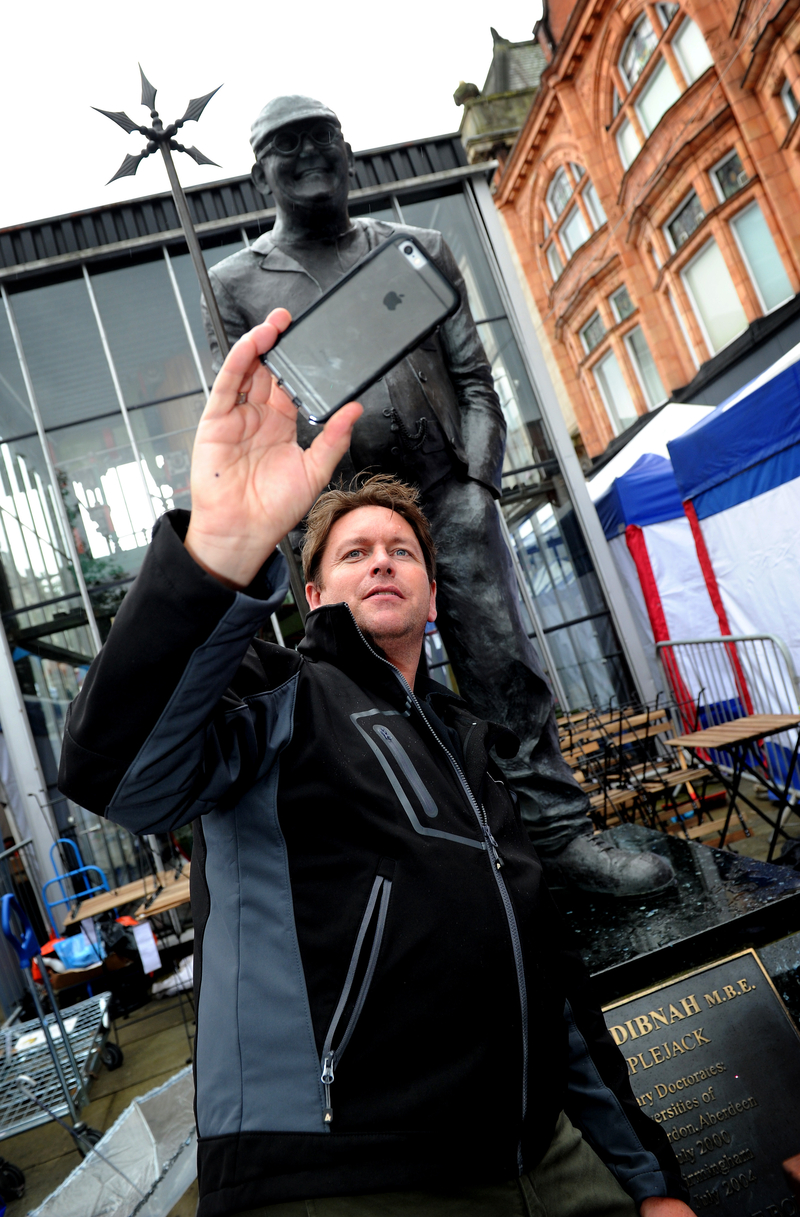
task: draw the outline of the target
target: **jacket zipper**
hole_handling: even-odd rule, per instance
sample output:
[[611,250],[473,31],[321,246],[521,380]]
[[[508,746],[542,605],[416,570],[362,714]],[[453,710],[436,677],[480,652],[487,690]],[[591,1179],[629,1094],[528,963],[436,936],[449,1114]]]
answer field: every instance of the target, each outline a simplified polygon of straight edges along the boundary
[[[359,929],[342,991],[325,1038],[321,1059],[321,1079],[325,1095],[324,1122],[328,1130],[332,1123],[331,1086],[335,1079],[334,1069],[339,1063],[358,1021],[374,975],[383,936],[392,884],[390,880],[382,876],[376,876]],[[378,909],[376,925],[366,969],[355,1002],[343,1034],[334,1049],[333,1042],[335,1034],[353,987],[356,972],[376,905]]]
[[[485,809],[476,800],[461,768],[457,761],[428,721],[417,698],[400,671],[371,647],[350,611],[353,623],[363,643],[373,656],[391,668],[406,693],[407,707],[413,704],[441,749],[445,753],[475,815],[486,843],[488,857],[506,915],[514,957],[521,1011],[523,1060],[522,1077],[522,1124],[526,1118],[528,1097],[528,1065],[529,1055],[527,990],[521,941],[511,898],[501,872],[503,862],[498,845],[490,830]],[[518,1167],[521,1175],[524,1168],[521,1139],[517,1148]]]

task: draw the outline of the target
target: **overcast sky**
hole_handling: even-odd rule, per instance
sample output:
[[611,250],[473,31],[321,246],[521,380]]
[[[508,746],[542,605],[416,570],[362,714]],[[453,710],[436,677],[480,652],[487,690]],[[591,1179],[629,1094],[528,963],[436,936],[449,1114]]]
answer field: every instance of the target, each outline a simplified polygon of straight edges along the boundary
[[108,0],[40,0],[36,5],[9,4],[3,15],[2,117],[4,128],[0,228],[168,189],[160,155],[142,162],[135,177],[105,185],[128,153],[137,154],[145,143],[90,109],[125,110],[134,121],[147,122],[147,112],[141,105],[137,61],[158,90],[157,107],[165,123],[181,116],[189,99],[223,85],[198,123],[188,123],[178,138],[221,164],[221,168],[198,167],[187,156],[178,156],[180,178],[186,186],[249,172],[252,161],[248,140],[251,119],[272,95],[299,92],[320,98],[336,111],[355,151],[457,130],[461,114],[451,97],[461,78],[482,85],[492,57],[491,25],[512,41],[529,38],[541,4],[524,0],[403,0],[403,4],[337,4],[327,0],[289,0],[281,5],[228,0],[202,5],[184,0],[147,4]]

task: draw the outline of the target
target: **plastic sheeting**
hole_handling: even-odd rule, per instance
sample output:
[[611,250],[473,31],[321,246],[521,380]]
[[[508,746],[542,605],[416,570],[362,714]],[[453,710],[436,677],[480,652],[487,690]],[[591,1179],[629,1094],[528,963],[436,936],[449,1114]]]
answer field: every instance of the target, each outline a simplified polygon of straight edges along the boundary
[[[657,454],[644,454],[629,470],[617,479],[596,502],[597,510],[632,608],[636,625],[658,688],[662,687],[663,681],[655,656],[655,641],[718,636],[720,632],[670,462]],[[697,673],[689,669],[683,674],[687,689],[697,688]]]
[[800,671],[800,548],[800,482],[799,478],[701,521],[701,528],[732,633],[738,635],[770,633],[778,635],[789,647],[796,669]]
[[710,600],[686,516],[681,517],[647,526],[643,531],[670,638],[676,640],[719,636],[720,629]]
[[595,473],[589,476],[588,488],[593,503],[605,492],[615,479],[625,474],[639,459],[643,454],[656,454],[668,460],[668,441],[681,434],[714,411],[714,407],[701,405],[670,403],[653,412],[647,421],[611,460]]
[[685,432],[669,441],[668,448],[677,481],[684,499],[692,498],[728,482],[734,477],[800,442],[800,345],[783,358],[782,364],[791,357],[793,361],[776,374],[772,369],[716,408],[712,413]]
[[605,535],[609,540],[623,531],[629,524],[644,525],[675,519],[684,515],[681,495],[669,459],[656,454],[646,453],[625,473],[616,479],[595,504]]
[[102,1155],[128,1178],[130,1184],[96,1153],[90,1153],[68,1177],[29,1217],[134,1217],[165,1217],[191,1184],[196,1175],[196,1138],[193,1108],[194,1088],[191,1067],[187,1067],[161,1086],[133,1101],[96,1146]]

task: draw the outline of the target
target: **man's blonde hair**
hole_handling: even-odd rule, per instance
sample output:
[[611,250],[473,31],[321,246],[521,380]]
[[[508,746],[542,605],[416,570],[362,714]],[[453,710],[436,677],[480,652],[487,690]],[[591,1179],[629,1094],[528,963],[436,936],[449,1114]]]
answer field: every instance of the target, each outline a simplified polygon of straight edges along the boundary
[[431,533],[429,523],[419,504],[420,495],[417,489],[388,474],[377,474],[358,485],[351,484],[349,489],[341,487],[324,492],[315,503],[307,517],[306,533],[301,549],[304,579],[319,588],[320,565],[330,533],[335,523],[342,517],[359,508],[371,506],[384,507],[405,519],[413,530],[421,547],[429,579],[432,583],[436,575],[436,548]]

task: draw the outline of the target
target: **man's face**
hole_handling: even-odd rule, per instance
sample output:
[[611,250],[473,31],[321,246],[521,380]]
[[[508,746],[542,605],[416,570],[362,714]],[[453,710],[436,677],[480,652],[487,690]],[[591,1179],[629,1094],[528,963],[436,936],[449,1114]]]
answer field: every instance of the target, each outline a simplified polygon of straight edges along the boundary
[[[310,206],[346,202],[351,164],[351,153],[337,128],[322,119],[313,118],[283,125],[273,136],[286,134],[300,136],[296,151],[284,154],[269,146],[261,155],[253,171],[254,181],[259,188],[267,188],[271,191],[280,210],[290,212],[296,207],[306,208]],[[327,146],[322,146],[311,138],[311,131],[320,134],[323,127],[335,131],[335,139]]]
[[429,582],[422,549],[410,523],[385,507],[369,506],[356,509],[339,519],[332,528],[320,564],[318,588],[308,583],[306,593],[312,610],[325,604],[346,602],[360,627],[390,655],[393,642],[423,637],[426,623],[436,619],[435,584]]

